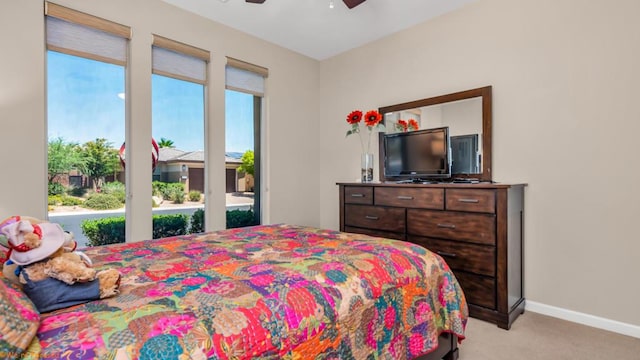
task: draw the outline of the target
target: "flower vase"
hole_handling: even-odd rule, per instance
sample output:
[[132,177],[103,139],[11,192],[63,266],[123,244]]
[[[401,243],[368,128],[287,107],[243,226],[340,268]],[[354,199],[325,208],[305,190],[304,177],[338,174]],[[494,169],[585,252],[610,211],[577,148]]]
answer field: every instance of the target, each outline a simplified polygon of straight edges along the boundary
[[369,182],[373,181],[373,153],[362,153],[361,156],[361,182]]

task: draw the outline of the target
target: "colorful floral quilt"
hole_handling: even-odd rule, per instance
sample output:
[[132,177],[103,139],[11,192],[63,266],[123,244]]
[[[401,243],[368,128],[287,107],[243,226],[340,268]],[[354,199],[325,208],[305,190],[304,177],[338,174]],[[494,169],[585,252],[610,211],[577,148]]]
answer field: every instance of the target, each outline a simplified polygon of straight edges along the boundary
[[25,358],[66,359],[268,359],[410,359],[435,350],[439,333],[450,332],[463,339],[468,311],[464,296],[452,272],[440,257],[419,246],[406,242],[291,225],[268,225],[93,248],[84,251],[93,259],[95,267],[117,267],[123,274],[121,293],[115,297],[43,314],[37,336],[26,351]]

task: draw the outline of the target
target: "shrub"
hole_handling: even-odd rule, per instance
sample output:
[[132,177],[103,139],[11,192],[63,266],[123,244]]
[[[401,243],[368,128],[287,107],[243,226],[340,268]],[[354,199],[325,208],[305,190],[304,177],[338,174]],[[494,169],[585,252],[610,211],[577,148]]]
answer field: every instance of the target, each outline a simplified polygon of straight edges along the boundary
[[204,211],[203,209],[199,209],[195,211],[191,217],[190,222],[189,233],[199,233],[204,232]]
[[260,222],[256,221],[254,212],[250,209],[251,210],[231,210],[226,212],[226,227],[230,229],[231,228],[235,228],[256,225]]
[[153,193],[152,195],[158,196],[162,196],[163,199],[172,201],[179,204],[183,203],[185,198],[184,189],[184,183],[175,182],[169,183],[162,182],[158,181],[153,181],[152,185]]
[[68,196],[62,196],[61,199],[61,205],[64,206],[73,206],[80,205],[84,203],[84,201],[74,197]]
[[152,196],[159,196],[164,197],[164,195],[167,183],[159,181],[153,181],[152,184]]
[[67,194],[78,197],[84,197],[87,192],[87,188],[78,187],[74,187],[72,186],[67,189]]
[[185,188],[184,189],[185,183],[173,182],[172,183],[168,183],[166,186],[167,191],[172,192],[170,191],[175,191],[178,189],[183,192],[184,192]]
[[74,206],[83,204],[83,201],[77,198],[69,196],[63,195],[49,195],[48,198],[48,205],[53,206]]
[[84,220],[81,224],[82,233],[89,239],[87,246],[98,246],[125,242],[125,216],[120,216],[118,217],[114,217],[95,219]]
[[175,188],[171,188],[170,193],[168,197],[168,199],[172,201],[176,204],[180,204],[184,203],[185,195],[184,190],[174,187]]
[[153,215],[153,239],[172,236],[183,235],[187,233],[188,215],[184,214],[170,214],[166,215]]
[[54,206],[58,206],[61,205],[62,201],[62,199],[61,195],[49,195],[48,198],[48,205]]
[[179,191],[184,193],[184,183],[165,183],[156,181],[151,185],[154,189],[154,193],[156,192],[165,199],[170,200],[173,193],[175,193]]
[[[255,213],[251,210],[234,210],[226,211],[226,228],[235,228],[256,225],[260,224],[255,218]],[[190,224],[189,233],[197,233],[204,232],[204,215],[205,213],[203,209],[198,209],[193,214],[190,220]]]
[[48,186],[48,195],[59,195],[64,194],[66,189],[65,188],[62,184],[54,182],[55,183],[49,183]]
[[[125,242],[125,216],[84,220],[81,224],[81,228],[84,235],[89,239],[87,246],[98,246]],[[188,216],[184,214],[172,214],[168,215],[153,215],[153,238],[159,238],[186,234]]]
[[189,201],[194,202],[199,202],[201,198],[201,192],[197,190],[193,190],[188,193],[188,195]]
[[83,207],[84,207],[96,210],[101,210],[116,209],[121,208],[123,204],[116,196],[109,194],[96,193],[92,195],[84,202]]
[[115,196],[123,205],[126,200],[126,191],[125,186],[123,183],[116,181],[112,182],[106,183],[101,188],[103,194],[109,194]]

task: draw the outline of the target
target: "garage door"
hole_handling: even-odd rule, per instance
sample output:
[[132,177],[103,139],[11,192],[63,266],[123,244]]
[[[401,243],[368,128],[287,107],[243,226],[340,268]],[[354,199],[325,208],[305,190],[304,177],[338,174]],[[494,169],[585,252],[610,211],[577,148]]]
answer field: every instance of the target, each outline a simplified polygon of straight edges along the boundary
[[197,190],[204,194],[204,168],[189,168],[189,191]]
[[236,170],[234,169],[226,169],[226,193],[232,193],[237,191],[236,176]]

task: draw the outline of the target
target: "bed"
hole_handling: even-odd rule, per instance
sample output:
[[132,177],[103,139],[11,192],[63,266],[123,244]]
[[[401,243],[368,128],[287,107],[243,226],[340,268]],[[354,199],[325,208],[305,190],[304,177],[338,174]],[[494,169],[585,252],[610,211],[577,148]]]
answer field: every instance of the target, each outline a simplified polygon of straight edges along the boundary
[[[26,359],[367,359],[457,359],[457,343],[463,339],[468,313],[466,301],[457,281],[445,262],[438,256],[421,247],[407,242],[291,225],[266,225],[85,249],[97,268],[116,267],[122,272],[121,292],[118,296],[38,315],[21,292],[3,280],[0,284],[1,306],[6,317],[0,322],[0,358],[20,354]],[[20,332],[24,332],[23,341],[8,347],[5,341]]]

